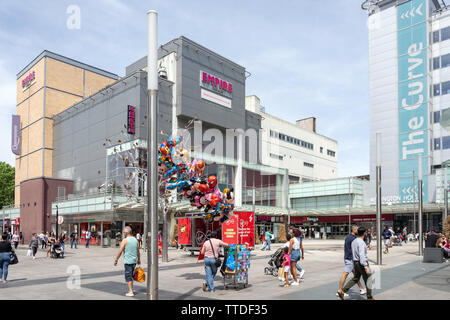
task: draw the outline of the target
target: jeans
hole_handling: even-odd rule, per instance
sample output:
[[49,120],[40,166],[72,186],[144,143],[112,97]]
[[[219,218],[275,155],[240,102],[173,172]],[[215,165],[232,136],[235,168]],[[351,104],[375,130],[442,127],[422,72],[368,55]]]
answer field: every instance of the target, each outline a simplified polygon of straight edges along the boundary
[[8,252],[1,252],[0,255],[0,279],[2,279],[2,276],[5,281],[7,278],[8,272],[8,268],[10,261],[10,253]]
[[267,247],[270,252],[271,249],[270,248],[271,240],[269,239],[268,241],[267,239],[263,245],[262,249],[265,249]]
[[61,247],[62,251],[63,254],[65,250],[65,246],[63,242],[60,242]]
[[76,250],[77,248],[77,243],[75,239],[71,239],[70,244],[71,244],[71,248],[72,250],[74,244],[75,248]]
[[14,241],[14,248],[17,249],[19,242],[18,241]]
[[31,249],[32,249],[32,254],[34,258],[37,252],[38,247],[33,246]]
[[215,258],[206,258],[204,259],[206,278],[206,283],[209,291],[214,291],[214,278],[216,275],[217,271],[216,262]]
[[128,282],[132,282],[133,280],[134,271],[136,266],[136,264],[124,264],[125,276],[125,281]]
[[86,248],[90,247],[89,246],[90,238],[87,238],[86,241]]

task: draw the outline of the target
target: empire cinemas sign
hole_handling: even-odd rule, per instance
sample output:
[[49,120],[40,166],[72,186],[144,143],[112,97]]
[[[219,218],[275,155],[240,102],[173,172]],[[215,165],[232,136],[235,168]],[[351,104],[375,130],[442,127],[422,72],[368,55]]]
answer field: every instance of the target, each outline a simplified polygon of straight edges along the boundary
[[136,109],[134,106],[128,105],[127,122],[127,130],[128,134],[133,134],[134,136],[136,128],[135,127],[136,113]]
[[20,142],[21,144],[20,137],[20,116],[18,115],[12,115],[12,134],[11,149],[14,155],[20,155]]

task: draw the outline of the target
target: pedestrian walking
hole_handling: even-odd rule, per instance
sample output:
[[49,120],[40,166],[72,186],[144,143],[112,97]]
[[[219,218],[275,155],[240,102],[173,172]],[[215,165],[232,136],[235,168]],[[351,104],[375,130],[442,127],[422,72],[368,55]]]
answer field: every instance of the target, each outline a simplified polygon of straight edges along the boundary
[[39,235],[39,242],[40,240],[41,249],[44,249],[45,241],[45,235],[43,231],[41,231],[41,233]]
[[137,238],[139,248],[141,248],[142,241],[140,240],[142,240],[141,237],[140,233],[138,232],[136,235],[136,240]]
[[8,267],[10,263],[11,257],[11,252],[13,252],[13,250],[10,241],[8,241],[8,234],[4,233],[1,238],[0,241],[0,280],[4,283],[8,282],[7,281],[8,271]]
[[65,232],[62,232],[59,237],[58,241],[60,244],[62,251],[63,255],[65,251],[65,241],[66,239]]
[[18,233],[17,231],[13,234],[12,239],[12,241],[14,245],[14,249],[17,249],[19,242],[20,238]]
[[290,286],[289,277],[289,275],[291,267],[291,256],[289,253],[289,249],[288,247],[284,247],[283,250],[284,255],[283,256],[283,264],[282,264],[284,271],[284,280],[285,284],[284,286],[285,288]]
[[[299,284],[299,277],[297,277],[297,264],[300,259],[304,260],[304,253],[302,240],[301,235],[301,231],[298,229],[294,229],[293,232],[293,236],[290,240],[289,254],[291,255],[290,258],[291,271],[294,281],[291,285],[298,286]],[[300,275],[303,276],[303,274]]]
[[89,244],[91,237],[91,233],[88,229],[85,234],[86,243],[85,247],[88,248],[89,248]]
[[385,249],[384,253],[387,254],[389,253],[389,247],[392,235],[393,235],[391,231],[389,230],[387,226],[385,226],[383,232],[382,231],[382,236],[384,240]]
[[73,248],[74,245],[76,250],[77,248],[77,233],[74,231],[73,230],[70,234],[70,246],[72,250]]
[[222,247],[228,247],[229,245],[221,240],[217,239],[217,231],[212,231],[209,239],[205,241],[203,245],[201,250],[201,254],[204,255],[204,265],[206,277],[206,282],[204,282],[202,286],[202,290],[204,291],[215,292],[214,283],[214,279],[216,275],[219,265],[218,267],[216,263],[219,256],[219,249],[222,245]]
[[403,229],[402,234],[403,239],[402,239],[405,244],[407,243],[407,233],[408,235],[407,231],[407,227],[406,225]]
[[37,251],[38,249],[39,243],[39,239],[36,233],[33,233],[30,241],[29,248],[30,249],[32,250],[32,259],[35,260]]
[[265,234],[265,241],[261,249],[261,250],[265,250],[266,246],[268,249],[266,250],[271,251],[270,244],[271,246],[271,238],[274,236],[268,231],[266,231]]
[[[354,267],[352,251],[351,247],[352,243],[356,238],[358,230],[358,226],[353,225],[350,234],[345,238],[344,247],[344,271],[341,276],[338,290],[336,295],[342,299],[348,297],[348,294],[343,292],[343,287],[347,278],[350,273],[354,273]],[[359,280],[357,283],[360,289],[360,294],[362,295],[366,294],[366,293]]]
[[46,242],[47,242],[46,248],[47,247],[46,257],[48,257],[51,252],[52,248],[52,247],[56,242],[57,241],[55,237],[53,232],[51,232],[48,237]]
[[134,271],[135,267],[141,263],[140,258],[140,252],[138,248],[138,242],[136,238],[132,235],[132,231],[131,227],[127,226],[123,229],[124,239],[122,240],[120,248],[115,258],[114,262],[114,266],[116,266],[121,255],[124,253],[124,261],[125,281],[127,282],[129,291],[125,294],[127,297],[131,297],[135,295],[133,289],[133,279]]
[[[361,277],[362,276],[366,286],[367,294],[367,300],[374,300],[372,295],[371,284],[369,284],[369,279],[371,275],[368,262],[367,255],[367,247],[363,240],[366,230],[363,226],[358,229],[357,237],[351,244],[352,251],[352,255],[354,267],[354,276],[345,286],[342,290],[343,293],[348,293],[349,289],[359,282]],[[344,295],[340,295],[340,299],[344,300]]]

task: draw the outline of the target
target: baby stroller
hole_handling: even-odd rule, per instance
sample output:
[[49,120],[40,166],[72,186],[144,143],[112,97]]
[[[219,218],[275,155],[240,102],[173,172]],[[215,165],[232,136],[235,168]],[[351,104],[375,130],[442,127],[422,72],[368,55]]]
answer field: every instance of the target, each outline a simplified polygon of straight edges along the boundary
[[56,243],[52,245],[50,254],[51,258],[57,259],[58,258],[64,258],[64,253],[60,244],[61,243]]
[[269,267],[265,267],[264,270],[264,274],[267,275],[272,275],[275,277],[279,276],[278,275],[278,270],[281,266],[280,256],[282,255],[283,249],[284,248],[280,248],[270,257],[272,258],[268,261]]
[[398,235],[393,236],[392,243],[393,246],[402,246],[402,235],[400,234],[396,234]]

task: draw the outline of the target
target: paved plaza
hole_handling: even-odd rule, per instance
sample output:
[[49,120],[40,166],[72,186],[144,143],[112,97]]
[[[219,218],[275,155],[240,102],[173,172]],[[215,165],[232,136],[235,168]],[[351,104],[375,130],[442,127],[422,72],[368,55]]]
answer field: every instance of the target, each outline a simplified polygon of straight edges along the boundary
[[[299,286],[281,287],[277,278],[263,273],[270,256],[279,245],[273,245],[271,252],[261,251],[258,245],[252,256],[248,288],[240,290],[230,289],[224,290],[222,276],[218,273],[215,283],[216,293],[206,293],[200,289],[205,276],[202,262],[197,264],[197,258],[182,250],[169,249],[169,263],[160,263],[159,284],[160,299],[196,300],[201,299],[230,299],[235,300],[258,299],[281,299],[304,300],[310,299],[337,300],[335,295],[343,268],[343,240],[304,240],[305,258],[301,263],[306,272]],[[0,299],[12,300],[21,299],[60,299],[64,300],[89,299],[145,299],[146,283],[135,285],[136,296],[132,298],[124,297],[127,290],[123,273],[123,257],[116,268],[112,265],[117,249],[92,247],[88,249],[81,247],[72,250],[66,246],[66,255],[64,259],[46,259],[44,250],[39,250],[36,261],[26,256],[27,247],[23,246],[18,249],[19,264],[9,267],[8,284],[0,284]],[[374,296],[376,300],[409,299],[437,299],[450,300],[450,263],[432,264],[421,262],[421,258],[417,255],[418,247],[417,243],[409,243],[400,247],[393,247],[388,255],[384,254],[380,274],[379,288],[374,290]],[[70,281],[70,271],[79,269],[81,273],[79,289],[74,281]],[[365,299],[355,287],[349,292],[351,301]],[[369,260],[374,264],[376,260],[376,250],[372,249],[369,253]],[[142,262],[146,262],[146,255],[142,253]]]

